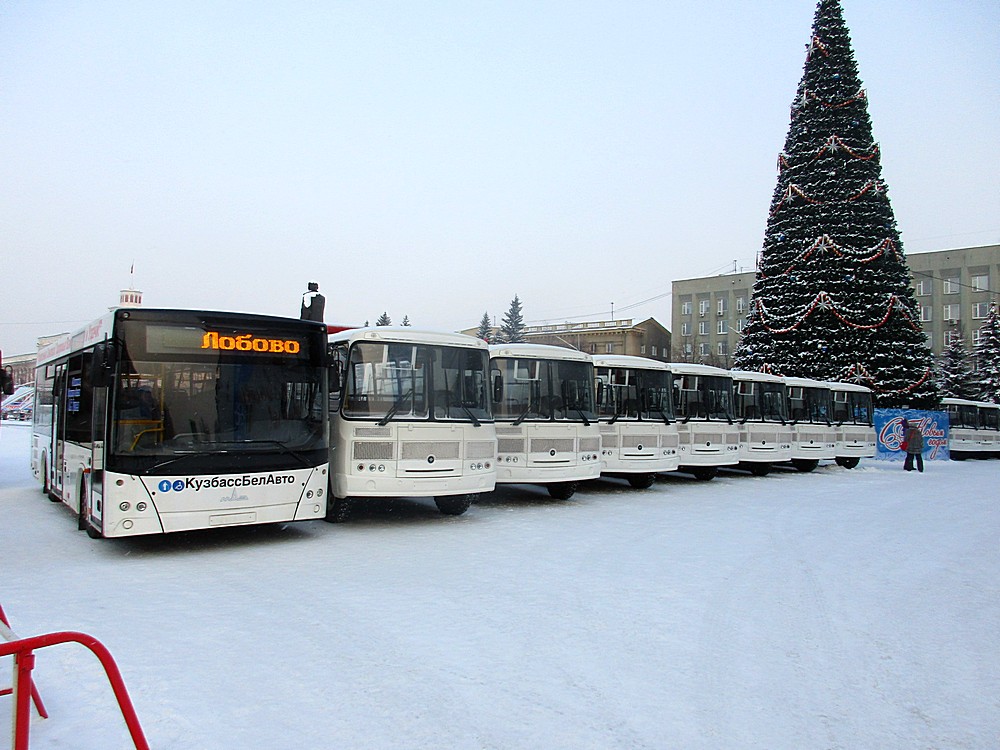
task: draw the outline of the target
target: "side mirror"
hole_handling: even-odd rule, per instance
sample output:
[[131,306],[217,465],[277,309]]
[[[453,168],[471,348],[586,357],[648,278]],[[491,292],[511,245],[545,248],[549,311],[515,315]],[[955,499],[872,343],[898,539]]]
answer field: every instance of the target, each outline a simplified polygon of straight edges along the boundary
[[115,352],[113,344],[106,342],[96,345],[91,356],[90,365],[89,380],[94,387],[109,387],[111,383],[115,361]]
[[503,376],[499,371],[493,374],[492,383],[492,401],[495,403],[499,403],[503,397]]
[[11,366],[5,366],[0,372],[0,390],[6,395],[12,395],[15,389],[13,374],[13,370]]
[[605,384],[602,380],[598,380],[597,384],[596,393],[596,400],[598,404],[603,404],[604,396]]

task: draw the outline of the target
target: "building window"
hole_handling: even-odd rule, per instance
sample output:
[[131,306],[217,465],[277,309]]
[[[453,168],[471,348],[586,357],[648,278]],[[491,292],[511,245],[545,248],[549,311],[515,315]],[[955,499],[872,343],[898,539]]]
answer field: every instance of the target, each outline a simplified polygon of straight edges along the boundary
[[721,335],[725,335],[728,330],[728,325],[727,321],[723,319],[717,322],[717,333]]
[[702,316],[706,315],[710,305],[710,300],[706,299],[701,299],[703,300],[699,300],[699,315]]
[[972,334],[972,343],[973,347],[978,347],[980,342],[982,332],[981,329],[975,329]]
[[971,275],[971,285],[974,291],[988,291],[989,287],[989,276],[984,274]]
[[960,318],[960,304],[947,304],[943,306],[943,315],[942,320],[947,321],[958,321]]
[[683,301],[681,304],[681,315],[692,315],[692,301]]
[[691,356],[693,352],[693,345],[690,343],[685,343],[683,347],[684,355]]
[[746,319],[741,317],[737,321],[737,328],[740,333],[744,330],[746,323]]
[[746,298],[741,296],[736,299],[736,309],[737,313],[742,314],[746,311]]
[[706,356],[706,357],[710,355],[710,344],[706,343],[701,343],[699,346],[699,350],[700,356]]
[[607,343],[606,345],[606,349],[605,353],[610,354],[614,353],[614,344],[612,343]]
[[708,335],[709,331],[709,324],[705,321],[701,321],[699,324],[699,335]]
[[722,356],[726,356],[729,354],[728,347],[728,342],[719,342],[717,346],[718,355]]
[[949,330],[944,332],[944,344],[946,348],[951,345],[953,341],[961,337],[961,333],[956,330]]
[[923,279],[915,283],[915,296],[929,296],[932,292],[932,281],[929,279]]
[[989,302],[978,302],[973,305],[973,318],[979,320],[984,319],[987,317],[989,310]]
[[728,302],[726,297],[720,297],[717,301],[717,314],[721,316],[726,314],[728,309]]
[[656,356],[658,355],[658,350],[656,346],[651,346],[651,356],[655,357]]
[[921,322],[928,322],[932,320],[932,305],[920,305],[920,318]]
[[960,292],[960,279],[957,277],[948,277],[943,280],[943,294],[956,294]]
[[597,344],[593,343],[592,342],[589,346],[590,353],[595,354],[597,353]]
[[644,344],[640,345],[640,355],[645,355],[646,353],[646,346],[647,345]]
[[681,336],[691,336],[691,322],[682,322],[681,327]]

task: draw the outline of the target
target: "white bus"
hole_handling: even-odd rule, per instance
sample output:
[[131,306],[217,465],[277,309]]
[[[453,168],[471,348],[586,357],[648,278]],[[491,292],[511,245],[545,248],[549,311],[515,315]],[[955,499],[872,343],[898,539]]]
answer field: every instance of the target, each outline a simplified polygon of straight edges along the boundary
[[595,378],[592,358],[587,354],[571,349],[537,344],[514,343],[490,346],[492,403],[499,445],[497,468],[497,483],[543,484],[554,499],[567,499],[573,495],[579,482],[599,477],[601,471],[599,427],[594,407]]
[[793,428],[792,456],[791,461],[795,468],[802,472],[811,472],[817,467],[820,460],[834,460],[837,455],[837,431],[832,422],[832,392],[828,382],[796,377],[784,377],[789,399],[789,412]]
[[786,387],[781,377],[760,372],[733,370],[734,392],[735,415],[740,431],[739,466],[757,476],[763,476],[769,473],[775,463],[788,462],[792,457],[792,428],[788,416]]
[[329,345],[337,381],[331,388],[331,494],[326,520],[337,523],[348,519],[353,498],[433,497],[440,512],[460,516],[480,494],[495,489],[497,440],[489,403],[489,357],[486,342],[464,334],[422,331],[407,327],[375,327],[344,330],[331,334]]
[[680,470],[691,473],[699,480],[709,480],[715,477],[720,466],[736,466],[739,462],[740,438],[739,426],[735,424],[733,409],[733,380],[729,371],[711,366],[687,363],[669,363],[673,375],[674,403],[679,438]]
[[876,454],[877,440],[873,419],[874,415],[871,389],[857,384],[832,381],[829,384],[832,394],[832,416],[836,432],[836,461],[838,465],[850,469],[857,466],[861,458],[873,458]]
[[60,337],[38,351],[31,462],[33,473],[51,499],[65,503],[78,517],[78,526],[93,537],[114,537],[319,518],[325,516],[328,475],[326,331],[321,324],[267,316],[184,310],[116,309],[77,332]]
[[1000,457],[1000,405],[986,402],[954,398],[945,398],[941,400],[949,416],[949,437],[948,444],[950,457],[954,460],[963,460],[969,458],[979,458]]
[[600,422],[602,474],[624,477],[634,488],[643,489],[653,485],[657,473],[677,470],[680,458],[678,433],[672,406],[672,374],[667,364],[646,358],[621,355],[593,355],[597,384],[597,411]]

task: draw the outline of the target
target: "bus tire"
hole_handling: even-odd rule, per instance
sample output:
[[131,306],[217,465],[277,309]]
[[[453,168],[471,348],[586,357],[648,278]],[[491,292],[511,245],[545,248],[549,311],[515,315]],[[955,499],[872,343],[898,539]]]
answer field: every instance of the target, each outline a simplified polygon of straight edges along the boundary
[[655,482],[655,474],[651,473],[643,473],[641,474],[629,474],[627,480],[631,487],[635,489],[649,489]]
[[859,465],[860,457],[836,457],[836,463],[846,469],[852,469]]
[[478,493],[469,493],[469,494],[450,496],[442,496],[433,498],[438,509],[442,514],[456,516],[461,515],[466,512],[474,501],[478,499]]
[[43,455],[41,459],[41,468],[40,466],[42,482],[42,493],[47,496],[52,500],[52,494],[48,476],[47,461],[46,457]]
[[696,467],[692,469],[692,473],[695,478],[700,481],[709,481],[715,478],[718,473],[717,467]]
[[88,518],[89,512],[85,499],[86,483],[85,479],[81,477],[78,488],[78,530],[87,530],[89,526],[89,522]]
[[330,523],[342,523],[348,520],[350,516],[352,503],[350,497],[340,498],[336,498],[331,493],[328,497],[328,502],[325,520]]
[[546,485],[549,494],[553,499],[562,500],[567,500],[572,497],[576,490],[577,486],[577,482],[559,482]]
[[814,459],[792,459],[792,464],[799,472],[808,473],[816,469],[818,465],[818,460]]
[[768,475],[772,468],[770,463],[762,462],[753,462],[749,464],[749,471],[753,476],[762,477]]

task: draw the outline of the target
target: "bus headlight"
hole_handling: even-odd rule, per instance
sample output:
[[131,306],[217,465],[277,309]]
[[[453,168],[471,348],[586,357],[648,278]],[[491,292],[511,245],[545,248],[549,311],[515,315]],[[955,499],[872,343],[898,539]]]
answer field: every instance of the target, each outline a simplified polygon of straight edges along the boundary
[[136,510],[140,512],[142,512],[146,510],[148,505],[144,502],[139,502],[136,506]]
[[119,508],[122,512],[126,512],[131,508],[130,504],[126,501],[120,503]]

